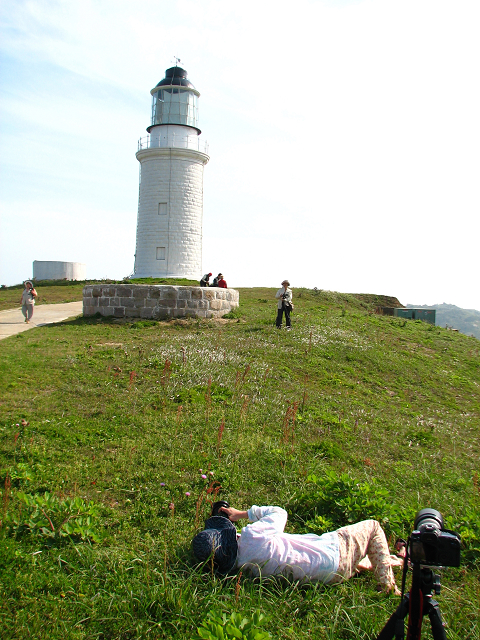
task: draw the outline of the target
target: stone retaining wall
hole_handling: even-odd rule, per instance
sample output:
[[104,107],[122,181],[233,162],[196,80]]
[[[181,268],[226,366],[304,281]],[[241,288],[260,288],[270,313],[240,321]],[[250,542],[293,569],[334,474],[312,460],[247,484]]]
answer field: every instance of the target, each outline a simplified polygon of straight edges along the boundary
[[163,319],[185,317],[217,318],[227,314],[230,310],[239,306],[239,292],[233,289],[209,288],[194,286],[183,286],[130,284],[112,285],[86,285],[83,290],[83,316],[91,316],[99,313],[104,316],[111,316],[117,318]]

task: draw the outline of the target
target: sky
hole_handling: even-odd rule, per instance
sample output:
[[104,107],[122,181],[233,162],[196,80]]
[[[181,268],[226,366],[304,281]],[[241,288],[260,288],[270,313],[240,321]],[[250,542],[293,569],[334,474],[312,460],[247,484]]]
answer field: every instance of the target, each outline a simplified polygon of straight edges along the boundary
[[292,4],[261,0],[226,3],[219,0],[13,0],[0,5],[0,71],[0,284],[13,285],[32,275],[32,260],[86,262],[88,279],[122,279],[133,271],[138,195],[137,142],[150,123],[151,91],[177,56],[199,93],[201,138],[208,141],[210,158],[204,173],[203,271],[222,272],[230,286],[277,286],[287,277],[294,287],[310,287],[352,293],[372,293],[396,296],[402,304],[449,304],[480,310],[479,264],[480,216],[480,82],[480,3],[476,0],[297,0]]

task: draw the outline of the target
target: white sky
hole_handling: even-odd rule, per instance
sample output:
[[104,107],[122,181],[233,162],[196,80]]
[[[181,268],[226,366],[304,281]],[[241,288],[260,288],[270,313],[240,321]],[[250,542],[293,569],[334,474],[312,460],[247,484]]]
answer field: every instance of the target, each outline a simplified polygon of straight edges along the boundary
[[138,191],[137,141],[150,123],[151,93],[177,55],[199,93],[201,137],[209,142],[211,159],[204,173],[203,270],[224,273],[230,286],[276,286],[287,276],[294,286],[395,295],[404,304],[450,303],[480,310],[479,264],[480,84],[480,3],[476,0],[371,0],[345,1],[298,0],[291,4],[262,0],[230,3],[218,0],[17,0],[1,3],[1,73],[1,283],[11,285],[31,276],[33,259],[86,262],[88,278],[122,278],[133,271]]

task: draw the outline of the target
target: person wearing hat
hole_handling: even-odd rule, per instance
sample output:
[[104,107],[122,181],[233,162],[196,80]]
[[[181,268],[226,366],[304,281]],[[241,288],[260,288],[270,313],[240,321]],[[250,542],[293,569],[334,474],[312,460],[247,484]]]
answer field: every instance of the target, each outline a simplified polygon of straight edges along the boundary
[[[232,507],[220,507],[218,515],[208,518],[204,529],[193,538],[192,549],[195,556],[200,562],[210,563],[217,572],[224,575],[241,568],[254,576],[276,576],[280,575],[304,582],[319,581],[332,584],[341,582],[351,577],[359,570],[372,569],[377,579],[380,591],[399,593],[391,566],[400,566],[404,560],[390,555],[385,534],[377,520],[366,520],[319,536],[315,534],[289,534],[284,532],[288,513],[279,506],[253,506],[247,511],[240,511]],[[238,533],[233,523],[241,519],[247,519],[251,522]]]
[[22,313],[25,318],[25,323],[29,323],[32,317],[35,303],[35,298],[37,297],[37,293],[31,281],[28,280],[24,282],[24,289],[22,293],[21,303],[22,307]]
[[276,326],[279,330],[282,325],[283,314],[285,313],[286,326],[289,330],[291,327],[290,313],[293,308],[292,302],[292,290],[289,288],[290,284],[288,280],[284,280],[281,284],[282,286],[274,296],[278,299],[277,310]]
[[203,287],[208,287],[209,285],[209,279],[212,275],[212,273],[209,273],[204,275],[200,281],[200,286]]
[[220,288],[228,288],[225,280],[223,274],[219,273],[217,277],[218,279],[217,286]]

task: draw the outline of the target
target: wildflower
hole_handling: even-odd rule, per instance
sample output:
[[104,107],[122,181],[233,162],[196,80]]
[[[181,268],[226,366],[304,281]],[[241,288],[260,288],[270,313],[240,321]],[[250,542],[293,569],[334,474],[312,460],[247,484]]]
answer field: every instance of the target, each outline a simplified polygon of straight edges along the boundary
[[203,479],[207,479],[207,476],[204,474],[201,475],[201,476]]
[[191,495],[190,492],[186,492],[185,495],[188,497]]
[[209,471],[209,475],[213,476],[214,474],[214,472],[213,471]]
[[169,509],[172,510],[174,509],[174,504],[173,502],[169,504]]
[[199,469],[199,472],[202,473],[203,473],[203,469]]
[[162,482],[161,481],[160,486],[165,486],[165,484],[166,483]]

